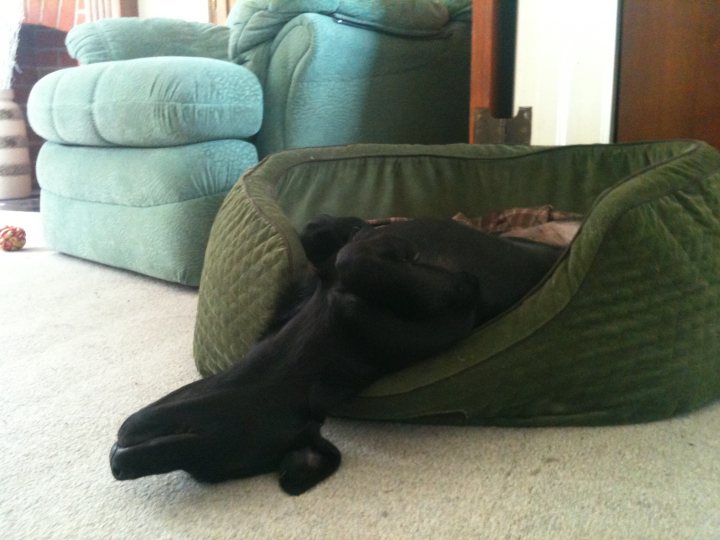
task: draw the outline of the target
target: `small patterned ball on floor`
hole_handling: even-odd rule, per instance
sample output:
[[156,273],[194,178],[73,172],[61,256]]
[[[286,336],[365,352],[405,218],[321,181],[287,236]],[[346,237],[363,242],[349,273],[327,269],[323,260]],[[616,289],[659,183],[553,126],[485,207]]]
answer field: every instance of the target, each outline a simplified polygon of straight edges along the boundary
[[23,228],[11,226],[4,226],[0,228],[0,246],[5,251],[16,251],[23,248],[26,242],[26,234]]

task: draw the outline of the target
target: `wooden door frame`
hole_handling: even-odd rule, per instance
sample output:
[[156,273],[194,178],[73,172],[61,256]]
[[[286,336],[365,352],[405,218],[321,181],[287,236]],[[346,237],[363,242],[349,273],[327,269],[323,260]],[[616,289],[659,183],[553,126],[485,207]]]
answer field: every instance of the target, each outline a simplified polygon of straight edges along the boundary
[[473,0],[472,11],[472,31],[469,122],[469,135],[468,140],[472,143],[481,141],[475,141],[477,113],[478,109],[486,109],[496,118],[512,118],[514,111],[513,103],[514,97],[515,59],[518,0]]
[[[720,148],[720,108],[717,103],[717,86],[720,79],[717,60],[720,47],[720,0],[709,0],[690,2],[679,0],[665,0],[657,5],[647,0],[621,0],[620,9],[618,68],[614,133],[616,142],[632,142],[643,140],[688,138],[704,140]],[[663,36],[658,43],[652,44],[648,36]]]

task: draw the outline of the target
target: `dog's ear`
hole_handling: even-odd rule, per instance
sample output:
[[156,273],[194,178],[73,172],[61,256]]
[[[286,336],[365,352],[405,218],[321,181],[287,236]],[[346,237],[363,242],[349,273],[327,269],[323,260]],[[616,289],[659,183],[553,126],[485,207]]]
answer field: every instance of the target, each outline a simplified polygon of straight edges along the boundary
[[318,433],[312,442],[307,446],[289,452],[281,461],[279,481],[281,488],[290,495],[300,495],[331,475],[339,468],[341,460],[341,453],[335,446]]

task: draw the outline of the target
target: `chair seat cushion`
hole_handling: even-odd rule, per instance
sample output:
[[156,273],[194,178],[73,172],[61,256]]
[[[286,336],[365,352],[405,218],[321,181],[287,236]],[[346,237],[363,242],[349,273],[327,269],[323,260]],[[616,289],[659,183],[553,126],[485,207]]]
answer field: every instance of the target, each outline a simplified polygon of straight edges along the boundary
[[41,79],[32,90],[28,104],[28,117],[33,129],[46,140],[59,143],[89,146],[164,147],[220,139],[247,138],[258,132],[262,119],[262,90],[257,79],[249,70],[225,61],[205,58],[171,57],[154,57],[79,66],[54,72]]
[[169,281],[195,286],[199,283],[206,244],[214,218],[227,192],[247,168],[255,164],[257,159],[255,148],[247,141],[224,140],[155,149],[79,147],[48,142],[44,144],[38,157],[37,169],[41,187],[41,209],[46,239],[50,247],[60,252]]

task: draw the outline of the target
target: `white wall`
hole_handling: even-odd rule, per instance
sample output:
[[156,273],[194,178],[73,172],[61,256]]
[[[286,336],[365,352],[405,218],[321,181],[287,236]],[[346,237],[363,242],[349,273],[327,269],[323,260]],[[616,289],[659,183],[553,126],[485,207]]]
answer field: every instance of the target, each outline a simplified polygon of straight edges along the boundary
[[516,73],[515,106],[533,106],[533,125],[532,144],[555,145],[582,143],[610,142],[613,110],[618,0],[519,0],[518,13],[518,33]]
[[168,17],[200,22],[209,22],[208,0],[138,0],[138,8],[139,16],[144,18],[153,17]]

